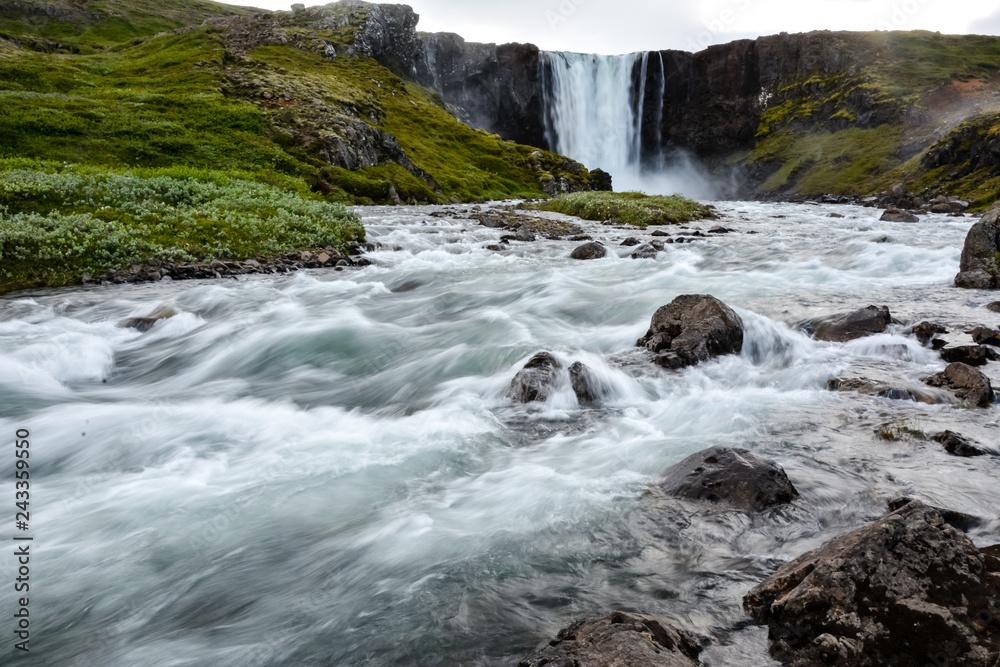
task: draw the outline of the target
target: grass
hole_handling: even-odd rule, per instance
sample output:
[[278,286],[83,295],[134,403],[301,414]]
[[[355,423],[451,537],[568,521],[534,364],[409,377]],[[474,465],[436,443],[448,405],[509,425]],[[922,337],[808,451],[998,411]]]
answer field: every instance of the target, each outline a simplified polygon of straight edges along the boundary
[[65,285],[78,281],[86,273],[101,273],[158,258],[170,261],[206,260],[213,258],[242,258],[278,254],[292,248],[336,247],[343,252],[351,241],[364,241],[365,232],[358,216],[341,205],[327,202],[305,189],[302,184],[285,183],[283,188],[221,173],[177,168],[120,172],[83,167],[6,164],[6,171],[0,171],[0,293],[28,287]]
[[712,210],[706,206],[678,195],[664,196],[652,196],[636,192],[617,193],[607,192],[582,192],[567,194],[540,204],[534,205],[535,209],[557,212],[595,221],[611,220],[617,223],[628,224],[643,228],[652,225],[680,224],[713,216]]

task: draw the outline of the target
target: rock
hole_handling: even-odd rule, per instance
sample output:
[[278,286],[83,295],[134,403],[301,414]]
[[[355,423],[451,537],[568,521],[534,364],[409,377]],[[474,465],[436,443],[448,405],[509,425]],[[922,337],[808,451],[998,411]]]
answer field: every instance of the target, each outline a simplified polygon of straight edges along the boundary
[[1000,271],[997,267],[1000,256],[1000,202],[996,202],[978,223],[974,224],[967,235],[961,259],[960,272],[955,281],[957,287],[976,289],[994,289],[1000,287]]
[[798,667],[829,665],[852,667],[950,665],[994,667],[1000,647],[1000,616],[996,604],[1000,593],[1000,561],[979,550],[968,537],[949,521],[962,525],[961,517],[913,500],[882,519],[834,539],[784,565],[744,597],[744,607],[757,623],[769,626],[770,654],[783,664]]
[[598,388],[598,384],[591,370],[586,365],[578,361],[570,366],[569,371],[570,379],[573,390],[581,404],[588,403],[592,403],[597,400]]
[[668,233],[661,230],[656,230],[652,232],[651,236],[656,237],[668,237],[672,236]]
[[178,314],[178,311],[173,308],[165,306],[161,306],[148,316],[131,318],[119,321],[116,325],[119,328],[133,328],[140,332],[144,333],[150,330],[159,321],[170,318]]
[[[507,396],[520,403],[543,402],[557,389],[561,381],[565,383],[564,365],[549,352],[542,352],[535,355],[514,377],[507,389]],[[594,402],[597,397],[598,385],[591,370],[581,362],[575,362],[569,369],[568,373],[571,386],[581,404]]]
[[632,247],[641,245],[641,241],[633,237],[629,237],[624,240],[620,245],[624,247]]
[[798,494],[782,468],[774,462],[759,457],[746,449],[723,447],[713,447],[692,456],[669,468],[659,485],[668,495],[694,500],[706,500],[714,502],[724,502],[746,511],[759,511],[776,505],[789,503],[798,498]]
[[605,247],[600,242],[591,242],[578,247],[571,253],[571,258],[578,260],[590,260],[603,258],[606,253]]
[[654,259],[657,255],[657,249],[651,244],[646,243],[639,246],[631,255],[631,259]]
[[543,644],[533,653],[519,662],[517,667],[698,667],[701,644],[698,637],[690,633],[660,622],[652,617],[633,613],[615,612],[606,617],[586,619],[575,623],[557,633],[556,639]]
[[943,372],[925,379],[925,384],[936,387],[947,387],[955,391],[957,397],[973,405],[984,408],[990,406],[994,399],[993,389],[989,379],[978,370],[964,363],[952,363]]
[[972,366],[983,366],[987,364],[988,360],[985,352],[982,347],[976,345],[972,346],[948,347],[941,350],[940,355],[943,360],[949,363],[954,363],[958,362]]
[[912,328],[912,332],[922,344],[926,346],[937,334],[947,334],[948,330],[944,326],[937,323],[925,322],[916,325]]
[[953,212],[952,208],[949,204],[945,203],[939,203],[931,206],[930,211],[931,213],[940,214],[948,214]]
[[744,330],[742,321],[734,311],[717,299],[709,295],[682,295],[657,311],[652,318],[650,327],[645,336],[637,342],[637,346],[644,347],[657,354],[656,362],[664,367],[677,369],[703,362],[720,355],[739,354],[742,350]]
[[831,213],[827,216],[830,218],[839,219],[844,219],[845,217],[844,215],[837,213]]
[[388,190],[388,197],[392,204],[396,206],[402,205],[401,199],[394,185],[390,183]]
[[931,404],[938,403],[933,397],[907,388],[897,387],[875,382],[866,378],[835,378],[828,381],[827,386],[831,391],[846,392],[852,392],[894,400],[905,400]]
[[1000,301],[996,301],[986,305],[985,308],[993,312],[1000,313]]
[[508,388],[507,395],[514,400],[522,403],[539,402],[544,402],[552,392],[562,365],[554,356],[547,352],[537,354],[516,374]]
[[986,451],[977,447],[966,438],[958,434],[951,431],[945,431],[931,436],[931,439],[943,445],[946,451],[953,455],[961,457],[976,457],[986,455]]
[[891,195],[895,198],[899,199],[907,196],[907,187],[904,183],[900,182],[892,186],[891,191]]
[[876,334],[885,332],[892,319],[888,307],[869,306],[865,308],[829,321],[821,322],[816,328],[814,336],[817,340],[833,342],[844,342]]
[[722,226],[712,226],[708,231],[708,233],[717,234],[726,234],[731,233],[732,230]]
[[919,218],[917,216],[900,209],[889,209],[881,216],[880,220],[886,222],[909,223],[915,223],[919,222]]
[[980,345],[988,345],[998,347],[1000,347],[1000,331],[984,327],[978,327],[968,332],[973,338],[974,342]]
[[521,226],[518,230],[514,237],[516,241],[527,242],[534,242],[536,239],[536,235],[526,226]]
[[605,191],[609,192],[613,191],[613,184],[612,175],[598,168],[590,171],[590,175],[591,179],[590,186],[593,191]]

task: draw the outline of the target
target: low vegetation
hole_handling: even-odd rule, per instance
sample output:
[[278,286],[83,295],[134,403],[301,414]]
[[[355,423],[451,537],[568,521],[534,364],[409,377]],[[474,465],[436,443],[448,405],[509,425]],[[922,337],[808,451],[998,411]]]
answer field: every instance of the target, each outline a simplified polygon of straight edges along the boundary
[[636,192],[617,193],[609,192],[582,192],[564,195],[534,206],[536,209],[557,212],[595,221],[610,220],[617,223],[628,224],[643,228],[652,225],[663,225],[684,223],[713,216],[712,208],[678,195],[664,196],[652,196]]
[[301,185],[282,188],[222,173],[179,168],[118,172],[88,168],[38,165],[33,168],[16,168],[0,171],[0,292],[32,286],[57,286],[79,281],[84,274],[124,268],[154,258],[176,261],[253,257],[278,254],[290,248],[344,247],[352,241],[364,241],[364,230],[359,217],[341,204],[326,202]]

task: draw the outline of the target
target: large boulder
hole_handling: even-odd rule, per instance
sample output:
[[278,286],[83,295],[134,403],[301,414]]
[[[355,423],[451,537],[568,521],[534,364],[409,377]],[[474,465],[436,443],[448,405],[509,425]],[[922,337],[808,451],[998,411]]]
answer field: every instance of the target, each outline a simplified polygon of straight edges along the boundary
[[1000,347],[1000,331],[984,327],[978,327],[967,333],[969,333],[973,338],[974,342],[980,345],[988,345],[998,347]]
[[960,273],[956,276],[955,283],[958,287],[977,289],[993,289],[1000,288],[1000,271],[997,267],[1000,259],[1000,202],[997,202],[970,230],[967,236],[961,259]]
[[985,350],[981,345],[971,345],[970,346],[948,347],[943,348],[940,352],[941,358],[948,363],[954,363],[958,362],[973,366],[983,366],[987,364],[989,360]]
[[946,664],[973,667],[994,667],[1000,655],[1000,561],[992,550],[981,552],[963,532],[962,516],[912,501],[882,519],[834,539],[784,565],[744,597],[744,607],[757,623],[769,625],[770,653],[786,666],[797,667],[836,665],[840,667],[903,667]]
[[995,399],[991,383],[988,377],[975,368],[963,363],[957,362],[951,364],[942,372],[926,379],[925,383],[934,387],[946,387],[954,390],[958,398],[978,407],[989,407]]
[[542,352],[532,357],[527,363],[514,377],[507,389],[506,395],[514,401],[522,403],[545,402],[564,382],[568,381],[581,404],[596,401],[599,391],[599,384],[589,367],[580,362],[573,363],[568,370],[552,353]]
[[727,503],[745,511],[759,511],[775,505],[790,503],[798,498],[798,493],[783,470],[777,463],[757,456],[745,448],[713,447],[687,458],[668,469],[659,485],[668,495],[694,500],[704,500]]
[[615,612],[606,617],[581,620],[560,631],[554,640],[545,643],[529,656],[519,662],[517,667],[628,667],[637,666],[662,667],[698,667],[698,657],[702,649],[698,636],[663,623],[649,616],[623,612]]
[[598,242],[591,242],[580,246],[573,250],[570,257],[576,260],[586,260],[599,259],[605,257],[606,253],[606,247]]
[[885,332],[892,320],[888,307],[870,306],[839,317],[821,322],[817,325],[814,336],[817,340],[833,342],[844,342]]
[[711,295],[682,295],[657,311],[652,318],[650,327],[645,336],[637,341],[637,346],[644,347],[657,354],[656,362],[662,366],[675,369],[698,364],[720,355],[739,354],[742,349],[744,332],[742,320],[733,310]]

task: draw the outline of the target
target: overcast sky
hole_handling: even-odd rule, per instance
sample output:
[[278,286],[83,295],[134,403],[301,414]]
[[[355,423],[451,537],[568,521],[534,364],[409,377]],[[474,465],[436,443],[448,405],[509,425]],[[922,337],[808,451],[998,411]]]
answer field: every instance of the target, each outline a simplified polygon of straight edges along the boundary
[[[611,54],[672,48],[695,51],[712,44],[785,31],[798,32],[821,29],[841,30],[920,29],[957,34],[1000,34],[1000,5],[994,0],[493,0],[412,0],[408,2],[421,16],[418,30],[433,32],[457,32],[470,41],[493,42],[531,42],[545,49]],[[280,0],[228,1],[232,4],[250,5],[275,10],[288,10],[291,3]]]

